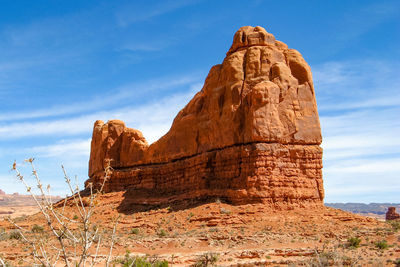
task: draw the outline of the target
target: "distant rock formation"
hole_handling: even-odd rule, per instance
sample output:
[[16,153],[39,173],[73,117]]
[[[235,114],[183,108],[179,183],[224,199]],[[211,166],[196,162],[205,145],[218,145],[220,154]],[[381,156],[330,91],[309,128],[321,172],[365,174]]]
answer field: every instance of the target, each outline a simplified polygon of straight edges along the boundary
[[275,207],[314,206],[322,206],[324,195],[322,176],[322,149],[320,145],[322,140],[311,70],[299,52],[278,41],[261,27],[246,26],[239,29],[234,36],[233,43],[222,64],[212,67],[206,79],[203,87],[175,118],[169,132],[149,146],[140,131],[128,128],[120,120],[111,120],[106,123],[97,120],[94,125],[89,166],[89,179],[85,184],[87,188],[90,183],[97,188],[103,179],[103,171],[107,161],[111,159],[111,165],[114,170],[112,176],[105,184],[105,192],[124,190],[135,195],[138,203],[153,204],[187,200],[220,198],[233,203],[247,203],[262,202]]
[[375,214],[379,216],[382,215],[384,217],[388,209],[388,207],[395,207],[400,208],[400,203],[368,203],[370,204],[362,203],[324,203],[325,205],[326,206],[334,208],[352,212],[352,213],[367,214]]
[[0,188],[0,195],[5,195],[6,193],[2,190]]
[[393,220],[400,219],[400,214],[396,213],[396,208],[394,207],[389,207],[387,212],[386,215],[386,220]]

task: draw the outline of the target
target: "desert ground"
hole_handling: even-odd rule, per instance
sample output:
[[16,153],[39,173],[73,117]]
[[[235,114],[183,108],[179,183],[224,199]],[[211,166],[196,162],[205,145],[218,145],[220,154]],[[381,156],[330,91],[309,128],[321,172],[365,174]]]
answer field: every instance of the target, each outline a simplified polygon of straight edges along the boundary
[[[8,217],[14,218],[21,217],[34,214],[38,212],[39,210],[33,198],[29,195],[22,195],[14,193],[15,194],[0,194],[0,218]],[[62,198],[58,196],[51,196],[53,202],[57,201]]]
[[[203,204],[198,203],[186,208],[175,207],[140,209],[121,208],[124,196],[122,192],[104,194],[100,196],[92,219],[93,227],[99,227],[102,234],[104,247],[99,249],[99,259],[106,258],[113,230],[114,220],[118,218],[112,264],[116,266],[129,266],[124,264],[134,257],[146,257],[148,261],[167,261],[170,266],[399,266],[400,250],[400,238],[399,223],[389,223],[327,207],[315,209],[299,209],[275,211],[262,204],[230,205],[218,199]],[[32,266],[31,247],[15,235],[15,227],[6,220],[0,223],[1,231],[0,254],[10,266]],[[51,235],[46,227],[40,213],[17,217],[13,220],[26,231],[28,237]],[[65,208],[66,217],[74,218],[78,210],[70,203]],[[56,243],[49,238],[49,244]],[[61,261],[58,266],[64,266]]]

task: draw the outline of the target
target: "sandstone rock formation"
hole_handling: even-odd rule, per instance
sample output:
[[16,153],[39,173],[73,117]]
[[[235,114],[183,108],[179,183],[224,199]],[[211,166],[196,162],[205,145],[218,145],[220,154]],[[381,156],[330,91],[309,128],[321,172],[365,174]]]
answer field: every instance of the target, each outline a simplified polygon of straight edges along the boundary
[[389,207],[387,212],[386,215],[386,220],[394,220],[399,219],[400,221],[400,214],[396,213],[396,208],[394,207]]
[[149,203],[162,203],[192,199],[221,198],[233,203],[261,202],[275,206],[287,207],[312,205],[317,206],[322,205],[324,195],[322,177],[322,165],[321,132],[310,68],[298,51],[289,48],[261,27],[246,26],[239,29],[223,63],[212,67],[206,79],[203,87],[175,118],[169,132],[149,146],[140,131],[128,128],[122,121],[112,120],[105,124],[101,121],[96,121],[94,126],[89,167],[89,180],[85,183],[98,187],[103,179],[103,171],[107,160],[111,160],[111,165],[114,170],[112,176],[105,184],[105,191],[126,190],[137,195],[138,201]]

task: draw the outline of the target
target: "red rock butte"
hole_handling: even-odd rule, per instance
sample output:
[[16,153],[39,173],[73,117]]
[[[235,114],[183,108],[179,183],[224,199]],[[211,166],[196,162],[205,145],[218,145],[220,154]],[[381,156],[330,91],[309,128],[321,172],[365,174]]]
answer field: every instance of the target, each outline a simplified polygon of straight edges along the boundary
[[315,207],[322,206],[324,195],[322,175],[322,163],[321,132],[311,71],[309,66],[298,51],[289,48],[261,27],[246,26],[239,29],[234,36],[232,45],[222,63],[211,68],[203,87],[177,115],[168,133],[152,144],[148,144],[140,131],[126,127],[123,121],[111,120],[106,123],[97,120],[94,125],[89,166],[89,178],[85,184],[86,188],[90,184],[97,188],[103,182],[105,164],[110,159],[113,170],[111,177],[105,183],[104,192],[123,191],[133,196],[137,204],[163,204],[185,201],[221,199],[233,204],[264,203],[274,208]]

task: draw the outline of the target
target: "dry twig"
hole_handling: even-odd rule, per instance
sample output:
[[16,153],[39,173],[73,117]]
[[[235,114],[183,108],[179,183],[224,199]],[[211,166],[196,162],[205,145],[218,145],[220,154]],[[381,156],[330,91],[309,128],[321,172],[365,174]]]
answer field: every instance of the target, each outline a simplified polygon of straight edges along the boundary
[[[67,267],[72,266],[86,266],[88,259],[91,258],[91,266],[98,262],[98,254],[102,239],[100,232],[98,227],[93,227],[92,219],[96,206],[96,199],[102,191],[106,181],[110,178],[112,171],[109,162],[104,172],[104,178],[99,190],[94,190],[92,184],[89,185],[90,194],[88,197],[90,203],[86,206],[77,184],[77,178],[75,185],[72,185],[71,180],[62,165],[64,177],[70,191],[71,197],[65,199],[62,207],[56,207],[52,201],[50,193],[50,186],[45,190],[33,163],[34,159],[32,158],[25,161],[31,165],[32,173],[39,191],[39,196],[35,195],[18,168],[15,161],[11,169],[16,173],[17,178],[22,182],[28,192],[34,200],[39,209],[42,216],[45,220],[52,237],[57,240],[58,245],[54,245],[48,240],[44,240],[42,236],[38,238],[30,239],[28,232],[19,226],[10,218],[8,219],[14,226],[22,237],[22,241],[28,244],[31,248],[34,262],[38,261],[43,266],[55,266],[61,258]],[[72,201],[74,206],[78,212],[79,218],[69,218],[65,213],[65,208],[68,201]],[[112,249],[114,245],[114,239],[119,218],[116,218],[111,239],[111,244],[109,244],[109,253],[105,264],[108,266],[112,256]],[[94,243],[97,243],[94,254],[91,254],[91,249]],[[0,257],[0,265],[5,266],[4,262]],[[72,229],[78,229],[78,233],[77,231]]]

